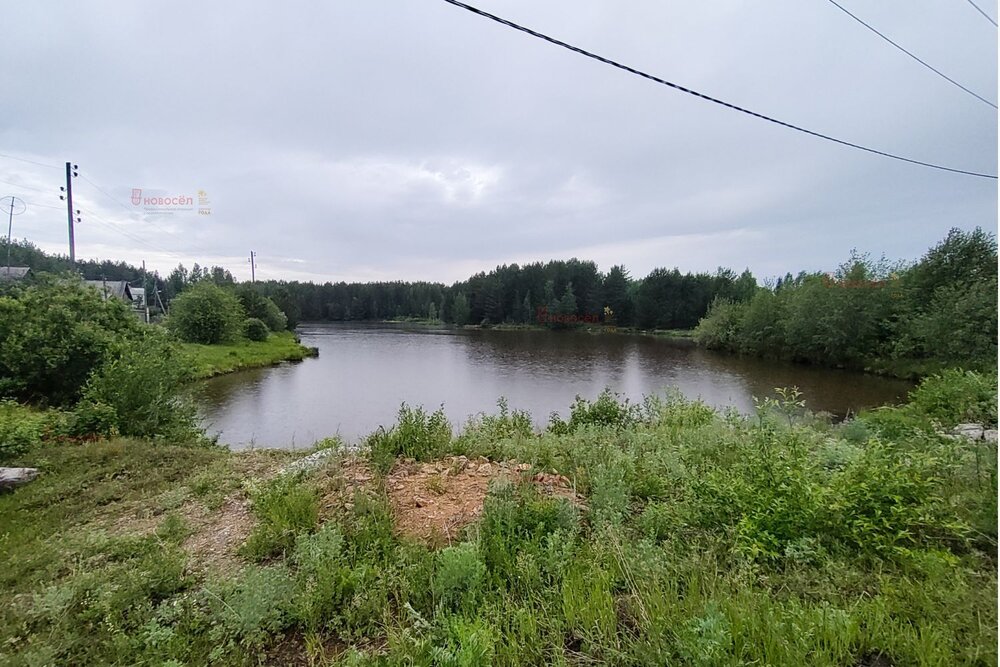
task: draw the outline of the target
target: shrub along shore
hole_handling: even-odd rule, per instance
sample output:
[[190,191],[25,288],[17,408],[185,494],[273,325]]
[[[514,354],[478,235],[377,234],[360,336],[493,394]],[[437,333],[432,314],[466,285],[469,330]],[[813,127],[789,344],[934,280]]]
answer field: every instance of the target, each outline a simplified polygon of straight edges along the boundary
[[[996,377],[951,370],[921,383],[906,406],[873,410],[836,426],[810,415],[792,389],[760,402],[754,415],[720,412],[672,394],[634,405],[606,393],[592,401],[578,399],[565,419],[555,417],[543,433],[532,432],[530,416],[500,403],[496,414],[475,416],[456,435],[442,414],[404,406],[395,425],[377,430],[354,451],[330,439],[305,464],[290,465],[301,454],[271,451],[235,453],[211,446],[119,437],[83,444],[59,444],[43,437],[12,461],[41,467],[37,481],[1,497],[0,660],[3,664],[616,665],[988,665],[997,663],[997,443],[942,435],[952,425],[970,421],[996,428]],[[448,503],[468,520],[444,524],[423,539],[408,537],[408,524],[429,520]]]

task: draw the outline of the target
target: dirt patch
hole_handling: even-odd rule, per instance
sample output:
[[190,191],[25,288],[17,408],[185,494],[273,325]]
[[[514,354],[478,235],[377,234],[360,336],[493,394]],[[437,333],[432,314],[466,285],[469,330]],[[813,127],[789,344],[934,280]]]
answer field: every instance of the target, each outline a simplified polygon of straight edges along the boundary
[[430,463],[403,462],[386,478],[386,487],[393,510],[397,528],[400,534],[426,541],[450,543],[461,538],[461,529],[481,516],[490,482],[496,479],[507,479],[511,481],[529,481],[537,485],[545,494],[562,496],[577,502],[577,497],[569,480],[561,475],[542,473],[531,474],[531,465],[514,461],[496,462],[483,458],[471,460],[463,456],[457,456]]
[[200,503],[188,503],[182,510],[182,516],[192,532],[184,541],[182,545],[189,556],[188,568],[197,571],[210,571],[221,574],[231,574],[242,566],[242,561],[236,552],[247,539],[256,521],[251,513],[249,500],[239,494],[234,494],[227,497],[219,508],[210,510]]

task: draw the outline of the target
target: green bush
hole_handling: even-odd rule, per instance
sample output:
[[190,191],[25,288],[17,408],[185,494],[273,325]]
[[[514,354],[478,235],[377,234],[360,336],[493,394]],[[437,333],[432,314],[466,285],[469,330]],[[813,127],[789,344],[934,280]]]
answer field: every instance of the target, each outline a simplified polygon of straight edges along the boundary
[[717,298],[711,305],[706,315],[698,324],[694,333],[695,340],[700,344],[711,349],[737,350],[739,343],[739,339],[742,332],[742,321],[746,308],[746,304]]
[[328,524],[312,535],[301,535],[297,538],[292,559],[297,569],[298,590],[294,607],[296,616],[310,630],[337,625],[344,606],[354,593],[359,577],[350,566],[344,546],[344,535],[336,524]]
[[402,456],[422,461],[430,460],[445,453],[452,439],[452,429],[441,408],[428,415],[422,407],[412,408],[404,403],[400,408],[396,424],[388,430],[381,428],[367,438],[366,443],[372,461],[378,469],[384,472],[389,470],[398,456]]
[[432,585],[436,599],[446,608],[455,611],[471,613],[475,611],[486,575],[486,567],[480,558],[474,544],[464,543],[446,548],[438,554],[438,563]]
[[240,303],[232,291],[219,287],[209,281],[201,281],[170,302],[167,325],[180,339],[186,342],[206,344],[215,344],[232,341],[239,338],[243,332],[243,323],[246,316]]
[[75,410],[77,418],[75,430],[78,435],[115,433],[128,436],[169,439],[179,441],[196,438],[200,435],[195,408],[185,394],[185,386],[191,377],[191,370],[179,348],[160,329],[148,327],[138,335],[117,342],[113,347],[115,353],[90,378],[83,392],[83,398]]
[[41,442],[46,433],[47,419],[45,414],[33,411],[10,400],[0,400],[0,463],[16,458]]
[[294,582],[287,568],[280,566],[259,567],[251,566],[234,581],[227,582],[220,591],[205,596],[209,606],[213,611],[213,626],[210,633],[215,647],[209,657],[218,659],[234,648],[242,648],[256,653],[275,635],[292,623],[292,603],[294,599]]
[[268,328],[262,320],[252,317],[246,320],[244,324],[244,332],[247,339],[257,342],[262,342],[267,340],[269,333]]
[[972,422],[990,425],[997,425],[997,376],[993,374],[984,374],[956,369],[951,369],[925,379],[910,395],[910,405],[912,409],[929,417],[944,426],[949,427],[959,423]]
[[[478,544],[480,555],[487,568],[489,579],[493,586],[527,596],[540,584],[542,577],[560,575],[561,572],[543,572],[539,562],[548,560],[544,554],[555,535],[559,542],[570,540],[577,532],[579,519],[575,508],[564,498],[545,498],[531,485],[514,486],[507,484],[495,486],[485,500],[483,516],[479,528]],[[538,563],[537,569],[526,567],[527,559]]]
[[0,298],[0,395],[61,406],[70,405],[77,400],[91,374],[103,365],[114,352],[116,341],[139,333],[144,325],[130,313],[127,306],[116,298],[103,299],[98,291],[84,284],[76,277],[56,277],[42,276],[32,285]]
[[610,427],[617,429],[624,429],[634,425],[642,419],[641,406],[631,405],[626,397],[620,404],[617,395],[612,393],[609,389],[605,389],[593,402],[589,401],[578,395],[573,403],[569,420],[564,422],[557,414],[553,414],[550,420],[549,430],[555,433],[571,433],[583,426],[588,425]]
[[278,306],[269,298],[259,293],[253,285],[243,284],[238,287],[236,291],[237,296],[248,318],[256,318],[262,321],[268,329],[275,332],[285,330],[288,326],[288,319]]

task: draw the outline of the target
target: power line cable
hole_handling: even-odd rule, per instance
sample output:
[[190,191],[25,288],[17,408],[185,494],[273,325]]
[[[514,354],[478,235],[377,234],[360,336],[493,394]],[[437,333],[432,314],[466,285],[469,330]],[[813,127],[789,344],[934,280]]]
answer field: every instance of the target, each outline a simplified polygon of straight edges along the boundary
[[871,148],[808,129],[764,115],[666,80],[585,50],[456,0],[442,0],[445,2],[461,8],[483,17],[579,54],[641,77],[722,106],[787,128],[842,145],[885,157],[917,165],[949,172],[996,180],[997,175],[959,169],[913,159]]
[[48,164],[35,161],[6,154],[0,153],[0,157],[14,160],[50,168],[61,169],[62,167],[55,165]]
[[851,12],[834,0],[828,1],[853,19],[880,37],[887,42],[942,78],[969,94],[995,109],[998,109],[997,105],[981,96],[943,73],[929,64],[882,33]]
[[38,192],[47,192],[47,190],[27,185],[0,179],[0,183],[3,183],[17,187]]
[[117,224],[109,221],[90,210],[81,207],[81,211],[96,222],[106,227],[143,245],[148,249],[185,259],[189,258],[187,256],[151,243],[146,240],[123,229]]
[[995,20],[991,17],[972,0],[967,0],[974,8],[996,27],[1000,27]]

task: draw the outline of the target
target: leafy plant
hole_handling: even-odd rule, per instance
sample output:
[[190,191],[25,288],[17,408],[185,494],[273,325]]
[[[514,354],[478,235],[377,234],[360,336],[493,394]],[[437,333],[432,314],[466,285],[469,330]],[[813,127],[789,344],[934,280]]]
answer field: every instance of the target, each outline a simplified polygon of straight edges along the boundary
[[430,414],[426,413],[422,407],[412,408],[403,403],[398,414],[397,423],[388,430],[381,428],[367,438],[366,444],[373,462],[381,471],[388,471],[398,456],[402,456],[423,461],[430,460],[444,453],[452,439],[452,431],[442,407]]
[[212,344],[232,341],[243,335],[243,323],[246,316],[240,303],[231,290],[220,287],[208,281],[200,281],[176,298],[171,301],[167,325],[182,341],[195,343]]
[[186,385],[191,377],[191,368],[177,346],[159,329],[148,327],[136,335],[118,342],[113,347],[115,353],[90,378],[84,390],[82,400],[74,412],[77,417],[75,430],[80,436],[92,433],[171,439],[176,441],[195,440],[201,435],[195,408],[186,394]]
[[116,351],[116,343],[126,338],[138,335],[144,325],[130,313],[126,305],[114,298],[104,299],[97,290],[86,285],[76,277],[43,276],[35,283],[10,295],[0,297],[0,395],[61,406],[71,405],[78,399],[87,381]]
[[486,566],[480,559],[475,544],[463,543],[456,546],[444,548],[437,556],[437,565],[432,586],[437,600],[448,609],[461,612],[474,612],[485,580]]
[[259,522],[252,532],[242,550],[247,557],[256,560],[262,560],[275,554],[291,551],[299,534],[314,531],[318,521],[318,513],[315,491],[298,480],[292,475],[282,475],[269,482],[250,484],[248,490],[251,500],[251,508]]
[[244,321],[244,334],[246,338],[252,341],[259,342],[267,340],[269,333],[267,325],[259,319],[252,317]]

